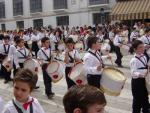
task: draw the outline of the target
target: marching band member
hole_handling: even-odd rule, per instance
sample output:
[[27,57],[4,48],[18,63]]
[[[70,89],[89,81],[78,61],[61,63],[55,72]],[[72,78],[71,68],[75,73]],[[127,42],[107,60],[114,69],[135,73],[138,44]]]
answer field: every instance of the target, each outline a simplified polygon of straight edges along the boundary
[[80,57],[78,51],[74,49],[74,42],[72,38],[67,38],[69,39],[66,39],[65,43],[67,48],[66,49],[64,53],[65,57],[64,61],[66,64],[65,72],[67,85],[68,89],[74,85],[76,84],[69,78],[69,73],[70,73],[73,66],[74,66],[75,62],[81,62]]
[[133,28],[133,32],[132,30],[130,37],[130,42],[132,42],[140,37],[138,29],[137,31],[136,28]]
[[144,35],[139,39],[144,43],[145,47],[145,51],[144,54],[145,54],[148,60],[149,60],[149,55],[147,51],[150,49],[150,28],[147,28],[145,31],[145,35]]
[[51,62],[52,58],[52,52],[50,46],[50,41],[48,37],[43,37],[45,38],[42,38],[41,42],[43,43],[43,47],[39,50],[37,56],[39,57],[37,58],[43,61],[42,67],[43,77],[45,88],[45,93],[50,100],[55,94],[52,92],[52,79],[51,78],[46,71],[46,69],[49,63]]
[[115,50],[117,58],[115,62],[118,66],[119,67],[124,67],[122,65],[122,61],[121,61],[123,56],[120,51],[120,47],[122,46],[123,40],[121,36],[121,30],[116,30],[116,35],[113,42],[114,42]]
[[28,42],[29,41],[31,40],[31,37],[29,36],[27,31],[24,31],[23,38],[25,42],[25,46],[28,50],[29,49]]
[[[5,36],[4,36],[3,40],[3,44],[0,45],[0,52],[3,56],[4,54],[4,59],[3,60],[7,57],[8,57],[8,61],[6,62],[10,62],[8,63],[12,64],[11,58],[12,60],[14,55],[16,51],[16,50],[15,46],[9,44],[9,39],[11,38],[7,35]],[[2,65],[1,68],[1,72],[4,77],[5,80],[4,83],[7,83],[12,80],[10,76],[11,76],[11,70],[8,71],[6,67]]]
[[35,55],[37,59],[37,53],[39,49],[38,44],[37,45],[39,38],[37,35],[37,31],[33,31],[32,36],[31,34],[32,46],[32,51],[35,52]]
[[17,74],[14,79],[13,88],[13,99],[12,99],[5,105],[4,110],[0,113],[45,113],[41,105],[40,104],[37,99],[31,96],[31,92],[32,92],[34,88],[36,83],[37,75],[34,75],[31,70],[27,69],[22,69],[18,71]]
[[147,92],[145,77],[147,76],[148,70],[148,66],[147,64],[148,62],[145,55],[144,54],[144,44],[139,40],[135,40],[132,45],[133,48],[135,53],[134,57],[131,59],[130,64],[131,73],[132,77],[131,83],[132,89],[133,101],[132,110],[133,108],[132,113],[141,113],[141,109],[142,109],[142,113],[150,113],[150,106],[148,96],[148,90]]
[[53,40],[55,44],[55,50],[58,51],[58,46],[61,40],[60,34],[59,31],[57,31],[54,33],[55,37],[54,35]]
[[15,75],[18,70],[18,69],[23,68],[23,64],[26,59],[32,57],[31,52],[26,48],[25,48],[24,44],[24,40],[20,38],[16,40],[17,48],[17,50],[14,56],[14,66],[15,64],[14,71],[14,77]]
[[103,67],[104,69],[104,66],[102,58],[104,59],[106,58],[110,59],[111,57],[109,55],[105,56],[102,57],[99,51],[100,49],[100,43],[98,42],[98,38],[96,37],[89,37],[88,40],[88,44],[87,42],[88,48],[89,48],[88,53],[86,53],[83,59],[84,64],[84,68],[86,75],[87,73],[87,78],[88,84],[94,86],[98,88],[100,88],[100,82],[102,70]]

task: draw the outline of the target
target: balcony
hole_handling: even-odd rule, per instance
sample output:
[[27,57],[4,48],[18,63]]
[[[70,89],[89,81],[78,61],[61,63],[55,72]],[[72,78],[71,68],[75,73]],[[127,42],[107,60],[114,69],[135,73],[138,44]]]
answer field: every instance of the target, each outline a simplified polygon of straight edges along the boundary
[[89,6],[87,7],[97,7],[107,5],[109,4],[109,0],[89,0]]

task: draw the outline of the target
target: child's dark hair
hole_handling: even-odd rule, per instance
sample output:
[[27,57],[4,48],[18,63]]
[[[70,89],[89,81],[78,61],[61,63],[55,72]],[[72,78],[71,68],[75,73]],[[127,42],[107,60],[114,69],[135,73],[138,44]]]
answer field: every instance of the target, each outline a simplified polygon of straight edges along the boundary
[[36,74],[33,74],[31,70],[27,69],[20,69],[16,74],[14,78],[14,83],[18,81],[27,83],[30,87],[30,91],[31,91],[35,88],[37,80],[37,78],[38,78]]
[[23,41],[25,40],[21,38],[17,38],[19,39],[16,39],[16,44],[18,44]]
[[5,40],[10,40],[10,36],[8,35],[6,35],[2,38]]
[[133,50],[137,49],[137,47],[141,44],[143,44],[143,42],[139,40],[134,40],[132,44],[132,48]]
[[92,48],[92,44],[93,45],[94,43],[95,45],[98,40],[98,38],[94,36],[90,36],[92,37],[88,37],[87,44],[88,48]]
[[65,40],[65,44],[71,43],[74,44],[74,42],[72,38],[68,38]]
[[91,86],[87,85],[83,86],[76,86],[78,85],[71,87],[68,91],[63,98],[63,102],[64,108],[66,112],[67,113],[73,113],[74,109],[79,108],[81,109],[82,113],[87,113],[88,108],[92,105],[96,104],[103,105],[105,106],[106,104],[106,100],[104,95],[98,88]]
[[47,37],[43,37],[41,40],[42,43],[44,43],[48,40],[50,39]]

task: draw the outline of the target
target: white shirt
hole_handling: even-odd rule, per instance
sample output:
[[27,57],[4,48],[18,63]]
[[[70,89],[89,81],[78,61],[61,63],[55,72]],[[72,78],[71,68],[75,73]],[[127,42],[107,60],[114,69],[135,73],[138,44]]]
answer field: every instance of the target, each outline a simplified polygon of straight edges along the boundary
[[[42,107],[36,98],[35,98],[31,97],[29,97],[29,101],[31,101],[32,98],[35,100],[32,102],[33,109],[33,113],[45,113]],[[18,113],[12,101],[12,100],[8,102],[4,108],[4,111],[1,113]],[[23,107],[22,108],[23,103],[21,103],[15,99],[14,100],[15,104],[24,112],[22,113],[30,113],[30,107],[29,105],[26,111]]]
[[[10,57],[12,59],[14,55],[16,53],[16,47],[14,45],[5,45],[6,48],[6,51],[8,51],[8,57]],[[1,54],[5,54],[4,44],[0,44],[0,52]],[[9,47],[9,51],[8,51],[8,47]],[[10,46],[10,47],[9,46]]]
[[[23,48],[17,47],[16,54],[15,52],[14,58],[14,62],[16,66],[16,68],[20,67],[19,64],[20,63],[25,63],[23,62],[27,59],[23,57],[27,56],[25,57],[27,57],[31,56],[29,50],[24,47]],[[19,53],[19,51],[20,51],[20,52]],[[22,53],[22,54],[21,55],[21,53]]]
[[149,45],[150,43],[150,37],[145,35],[140,38],[140,39],[145,45]]
[[31,39],[29,35],[23,35],[24,42],[25,41],[30,41]]
[[[52,51],[51,50],[49,47],[48,49],[45,49],[45,47],[43,47],[38,51],[37,56],[38,56],[38,59],[43,60],[43,63],[49,63],[47,62],[48,59],[47,59],[47,57],[50,58],[51,55],[51,58],[52,58]],[[46,62],[44,62],[45,60]],[[43,53],[43,52],[45,52]],[[46,53],[44,54],[44,53]],[[47,54],[45,55],[45,54]],[[43,51],[42,51],[43,50]],[[47,55],[47,56],[46,56]]]
[[104,35],[98,35],[100,34],[96,35],[96,37],[100,40],[98,41],[103,41],[104,39]]
[[60,37],[56,36],[54,36],[53,39],[54,42],[56,43],[60,41]]
[[[107,58],[105,57],[102,58],[102,57],[98,51],[96,54],[99,59],[101,59],[101,61],[100,61],[92,54],[88,52],[87,52],[83,58],[84,68],[84,70],[86,74],[99,75],[103,72],[102,71],[98,71],[97,68],[98,66],[102,65],[102,61],[103,63],[102,59]],[[88,51],[92,51],[90,52],[95,53],[95,50],[88,49],[90,50]]]
[[131,41],[136,38],[136,40],[139,36],[139,32],[135,31],[133,31],[130,36],[130,39]]
[[[80,59],[80,56],[78,51],[74,49],[73,50],[69,52],[69,55],[74,59]],[[73,63],[68,63],[67,62],[66,67],[71,67],[75,64]],[[64,54],[62,55],[65,55],[66,51],[62,53]],[[69,60],[71,60],[70,57]]]
[[31,40],[34,41],[38,41],[39,39],[39,37],[37,35],[31,34]]
[[110,31],[109,34],[109,39],[113,41],[113,40],[115,36],[115,34],[114,33]]
[[114,39],[114,41],[113,41],[115,46],[119,46],[122,42],[123,41],[121,36],[117,35],[116,35]]
[[[139,78],[142,74],[144,78],[144,76],[146,76],[148,70],[146,69],[138,69],[146,66],[144,65],[147,65],[147,60],[145,56],[143,55],[140,56],[140,55],[135,54],[133,58],[131,59],[130,64],[131,76],[134,78]],[[135,57],[136,56],[142,60],[143,62],[143,63]]]

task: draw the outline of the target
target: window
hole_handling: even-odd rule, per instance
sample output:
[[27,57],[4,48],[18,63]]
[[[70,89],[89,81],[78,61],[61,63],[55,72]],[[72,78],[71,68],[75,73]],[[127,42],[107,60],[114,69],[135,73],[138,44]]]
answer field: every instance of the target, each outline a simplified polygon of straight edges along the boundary
[[5,3],[4,2],[0,2],[0,18],[5,18]]
[[17,21],[16,23],[17,29],[20,29],[18,30],[23,29],[24,29],[24,21]]
[[109,0],[89,0],[89,5],[93,5],[102,4],[108,4],[109,2]]
[[6,31],[6,29],[5,24],[1,24],[1,29],[2,31]]
[[67,9],[67,0],[53,0],[53,5],[54,9]]
[[60,17],[56,17],[57,22],[57,26],[65,25],[69,25],[69,16],[58,16]]
[[15,16],[19,15],[23,15],[23,1],[21,0],[13,0],[13,15]]
[[94,13],[93,16],[93,24],[95,24],[104,23],[108,21],[109,17],[109,13],[99,14],[101,13]]
[[41,27],[43,27],[43,19],[37,19],[33,20],[33,22],[34,28]]
[[38,12],[42,12],[42,0],[30,0],[30,12],[33,13]]

